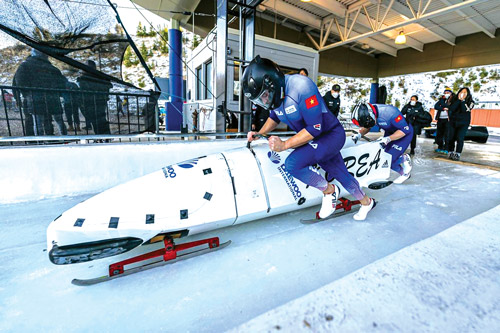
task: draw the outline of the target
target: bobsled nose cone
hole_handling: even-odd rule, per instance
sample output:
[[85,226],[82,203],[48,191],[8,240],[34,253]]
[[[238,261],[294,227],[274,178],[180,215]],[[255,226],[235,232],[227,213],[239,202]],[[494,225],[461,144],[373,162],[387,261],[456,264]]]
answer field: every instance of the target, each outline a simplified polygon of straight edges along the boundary
[[51,262],[58,265],[85,262],[117,255],[129,251],[143,243],[142,239],[131,237],[127,237],[125,238],[119,238],[103,240],[92,242],[69,245],[61,246],[53,245],[49,253],[49,258]]

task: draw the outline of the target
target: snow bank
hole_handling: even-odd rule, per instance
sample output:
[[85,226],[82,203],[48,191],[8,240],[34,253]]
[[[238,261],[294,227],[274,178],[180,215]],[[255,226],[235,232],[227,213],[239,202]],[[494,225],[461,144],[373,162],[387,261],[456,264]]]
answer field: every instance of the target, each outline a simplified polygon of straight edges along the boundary
[[499,221],[500,205],[490,210],[431,237],[377,261],[345,277],[262,315],[232,330],[234,332],[331,332],[405,331],[462,332],[497,332],[500,327],[500,278],[498,273],[500,265],[500,225]]
[[8,203],[37,200],[45,198],[98,192],[127,181],[157,170],[167,165],[200,156],[218,152],[245,145],[247,140],[221,140],[217,141],[186,142],[180,141],[165,143],[111,144],[60,146],[9,148],[1,148],[0,153],[0,203]]

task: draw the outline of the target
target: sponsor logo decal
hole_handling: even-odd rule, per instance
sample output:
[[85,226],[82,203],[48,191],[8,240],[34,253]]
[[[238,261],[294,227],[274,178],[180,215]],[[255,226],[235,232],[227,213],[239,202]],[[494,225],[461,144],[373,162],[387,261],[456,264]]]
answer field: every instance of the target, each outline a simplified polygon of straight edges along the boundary
[[405,126],[404,128],[405,130],[409,130],[409,126]]
[[302,197],[302,195],[300,189],[296,183],[292,175],[285,170],[285,165],[283,164],[277,168],[280,173],[282,177],[285,181],[291,193],[295,200]]
[[278,153],[273,151],[269,151],[267,155],[268,155],[268,157],[273,163],[278,164],[281,162],[281,159]]
[[187,169],[188,168],[192,168],[197,164],[198,160],[197,158],[195,159],[190,160],[180,163],[182,164],[178,164],[179,167]]
[[278,110],[275,110],[276,115],[279,116],[283,116],[283,112]]
[[382,168],[388,168],[389,167],[387,159],[382,166]]
[[382,126],[386,126],[388,124],[386,122],[380,121],[377,123]]
[[312,95],[312,96],[306,99],[306,108],[309,109],[318,105],[319,104],[317,99],[315,95]]
[[165,178],[175,178],[176,176],[175,170],[170,166],[162,168]]
[[315,124],[313,127],[317,130],[321,130],[321,124]]
[[397,145],[393,145],[393,148],[399,151],[402,151],[402,147]]
[[294,105],[291,105],[285,108],[285,112],[286,114],[290,114],[296,111],[296,109]]
[[397,123],[402,120],[402,116],[400,115],[399,115],[395,118],[395,122]]

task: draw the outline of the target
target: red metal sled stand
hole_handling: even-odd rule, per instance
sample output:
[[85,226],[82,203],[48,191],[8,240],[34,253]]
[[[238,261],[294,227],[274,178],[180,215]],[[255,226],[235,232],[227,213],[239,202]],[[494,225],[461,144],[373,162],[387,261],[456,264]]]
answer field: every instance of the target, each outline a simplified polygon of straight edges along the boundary
[[[351,211],[353,206],[360,204],[360,202],[361,201],[357,200],[352,201],[350,200],[342,197],[337,200],[341,202],[337,202],[336,206],[336,210],[343,209],[345,213],[346,212]],[[316,212],[316,218],[320,220],[319,213],[320,212]]]
[[164,248],[163,248],[131,258],[109,265],[109,277],[124,273],[124,266],[127,265],[140,262],[151,259],[155,258],[162,257],[163,261],[173,260],[177,258],[178,251],[182,251],[202,245],[207,244],[210,248],[214,248],[218,247],[220,243],[218,237],[210,238],[176,245],[171,238],[165,238],[164,241]]

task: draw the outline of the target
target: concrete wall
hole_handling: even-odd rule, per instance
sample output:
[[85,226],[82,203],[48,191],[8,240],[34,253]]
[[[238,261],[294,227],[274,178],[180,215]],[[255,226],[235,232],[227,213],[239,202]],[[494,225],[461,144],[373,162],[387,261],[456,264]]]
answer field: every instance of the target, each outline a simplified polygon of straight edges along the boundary
[[96,193],[124,182],[158,170],[165,166],[196,157],[218,152],[237,147],[242,147],[246,145],[246,140],[201,141],[162,143],[82,145],[66,146],[26,147],[21,148],[5,147],[0,149],[0,203],[8,203],[37,200],[45,198],[91,193]]
[[[491,38],[483,33],[477,33],[456,38],[456,45],[452,46],[444,42],[438,42],[426,44],[423,52],[408,48],[398,51],[397,58],[383,54],[378,57],[378,77],[383,77],[416,73],[485,65],[496,64],[500,63],[500,29],[496,30],[496,38]],[[320,71],[321,69],[321,60],[320,62]]]

